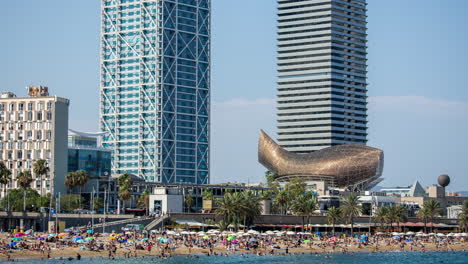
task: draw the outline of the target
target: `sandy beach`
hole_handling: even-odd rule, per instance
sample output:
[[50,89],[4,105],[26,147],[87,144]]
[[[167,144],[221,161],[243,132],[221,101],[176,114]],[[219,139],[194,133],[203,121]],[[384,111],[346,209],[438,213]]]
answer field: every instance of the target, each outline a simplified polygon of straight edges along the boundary
[[101,236],[97,234],[89,235],[85,238],[94,237],[91,243],[75,243],[69,242],[79,234],[63,236],[52,241],[40,240],[41,234],[37,234],[33,237],[26,237],[16,243],[16,247],[10,248],[6,245],[12,242],[13,234],[0,234],[0,260],[31,259],[58,259],[77,258],[78,254],[81,258],[106,258],[167,257],[179,255],[200,254],[205,255],[246,254],[267,255],[339,253],[356,252],[417,251],[463,251],[468,250],[468,241],[464,238],[444,238],[428,236],[421,239],[402,238],[397,240],[393,235],[374,236],[368,237],[366,241],[357,238],[306,236],[302,235],[276,236],[261,236],[257,234],[246,234],[238,240],[227,241],[229,235],[218,234],[207,239],[197,235],[170,235],[164,234],[154,234],[147,237],[143,234],[120,234],[120,238],[125,236],[125,241],[116,239],[119,234],[114,234]]

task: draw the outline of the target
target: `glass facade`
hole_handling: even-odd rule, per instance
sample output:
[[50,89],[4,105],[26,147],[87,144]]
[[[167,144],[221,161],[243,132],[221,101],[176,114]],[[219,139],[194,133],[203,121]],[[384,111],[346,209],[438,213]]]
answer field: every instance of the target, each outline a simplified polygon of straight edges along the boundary
[[91,178],[102,177],[110,174],[111,170],[111,150],[97,147],[97,138],[95,137],[79,135],[75,132],[68,135],[68,172],[73,172],[79,170],[86,170]]
[[112,174],[132,173],[148,181],[168,183],[180,182],[197,183],[209,183],[209,115],[210,93],[210,0],[102,0],[101,67],[101,114],[100,121],[101,131],[107,133],[103,137],[102,146],[113,150],[112,161]]
[[278,143],[289,151],[302,154],[341,144],[356,144],[365,145],[367,141],[367,85],[366,80],[367,70],[367,44],[366,0],[323,0],[319,1],[299,0],[278,0],[278,49],[277,53],[278,69],[278,115]]

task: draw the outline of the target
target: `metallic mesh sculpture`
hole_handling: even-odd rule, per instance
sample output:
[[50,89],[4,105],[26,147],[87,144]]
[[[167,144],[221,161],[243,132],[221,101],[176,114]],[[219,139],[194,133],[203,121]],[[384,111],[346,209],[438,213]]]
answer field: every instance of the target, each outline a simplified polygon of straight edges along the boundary
[[325,181],[331,187],[341,188],[356,191],[370,189],[380,182],[383,168],[383,151],[378,149],[362,145],[339,145],[306,154],[298,154],[290,152],[282,148],[275,142],[261,129],[258,145],[258,159],[261,164],[271,171],[277,174],[279,181],[287,181],[291,178],[301,178],[307,181]]

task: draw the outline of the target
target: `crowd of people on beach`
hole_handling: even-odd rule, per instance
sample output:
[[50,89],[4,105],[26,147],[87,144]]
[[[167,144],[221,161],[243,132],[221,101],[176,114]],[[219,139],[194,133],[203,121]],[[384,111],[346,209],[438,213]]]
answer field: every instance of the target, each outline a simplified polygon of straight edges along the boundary
[[310,253],[314,254],[347,253],[351,251],[365,251],[376,252],[392,250],[407,251],[416,251],[436,250],[451,251],[457,246],[457,250],[468,248],[468,233],[449,234],[399,233],[358,234],[351,236],[344,234],[337,236],[327,233],[313,232],[273,231],[259,232],[254,230],[235,232],[212,230],[206,232],[182,231],[134,231],[105,233],[101,234],[90,230],[84,230],[65,233],[36,233],[32,232],[4,233],[0,235],[0,257],[12,261],[18,255],[28,257],[17,253],[26,251],[31,252],[39,252],[39,257],[43,259],[49,259],[54,257],[53,250],[75,250],[66,257],[61,254],[60,259],[81,259],[81,252],[100,252],[99,256],[114,259],[118,257],[129,258],[151,256],[161,258],[168,258],[175,255],[184,254],[195,256],[202,254],[208,256],[228,256],[234,254],[253,254],[259,256],[301,254]]

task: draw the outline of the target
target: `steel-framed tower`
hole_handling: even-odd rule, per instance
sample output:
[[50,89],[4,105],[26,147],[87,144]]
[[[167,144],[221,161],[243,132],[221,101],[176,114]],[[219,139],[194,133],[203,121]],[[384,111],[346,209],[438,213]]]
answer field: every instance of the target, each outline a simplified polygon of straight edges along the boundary
[[367,122],[366,43],[366,27],[366,0],[278,0],[278,47],[277,56],[278,70],[277,97],[278,109],[277,120],[279,144],[288,150],[298,153],[305,153],[340,144],[367,144]]
[[210,98],[210,0],[102,0],[101,62],[100,107],[100,129],[108,134],[103,136],[102,145],[113,150],[112,161],[112,175],[118,175],[126,172],[142,177],[147,181],[169,183],[181,182],[194,183],[209,183],[209,122]]

